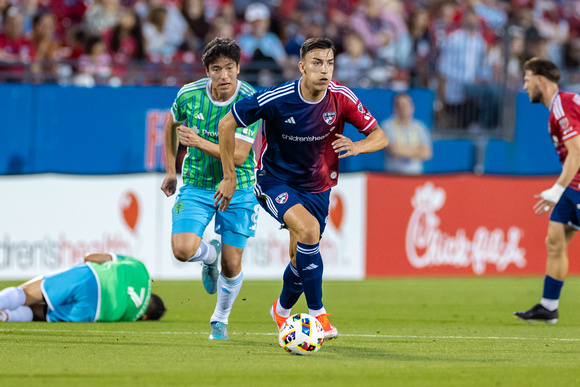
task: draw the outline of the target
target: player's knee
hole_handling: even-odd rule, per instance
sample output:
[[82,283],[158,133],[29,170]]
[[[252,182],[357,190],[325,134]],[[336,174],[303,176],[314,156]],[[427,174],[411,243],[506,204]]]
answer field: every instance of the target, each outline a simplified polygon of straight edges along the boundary
[[320,228],[318,223],[304,223],[299,229],[297,233],[298,235],[298,241],[305,244],[315,244],[319,242],[320,236]]
[[561,253],[561,252],[565,250],[565,246],[562,242],[561,244],[560,238],[555,238],[552,236],[548,234],[548,235],[545,240],[546,248],[547,246],[548,255],[557,255]]
[[187,261],[193,256],[194,256],[199,246],[190,246],[183,244],[177,243],[179,244],[173,244],[173,254],[176,259],[182,262],[186,262]]

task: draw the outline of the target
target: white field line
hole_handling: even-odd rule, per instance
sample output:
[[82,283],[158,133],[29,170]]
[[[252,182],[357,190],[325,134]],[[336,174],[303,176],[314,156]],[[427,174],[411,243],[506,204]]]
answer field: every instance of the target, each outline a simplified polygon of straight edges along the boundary
[[[544,338],[522,337],[509,337],[487,336],[435,336],[413,335],[389,335],[367,334],[339,334],[339,336],[350,337],[388,338],[431,339],[471,340],[510,340],[533,341],[551,341],[574,342],[580,342],[580,339],[570,338],[554,338],[548,337]],[[98,330],[79,330],[57,329],[38,329],[16,328],[11,329],[5,328],[1,328],[0,332],[35,332],[58,333],[88,333],[111,334],[131,334],[186,335],[208,335],[210,332],[185,332],[177,331],[157,332],[135,331],[120,331]],[[229,334],[238,335],[274,336],[278,333],[233,332]]]

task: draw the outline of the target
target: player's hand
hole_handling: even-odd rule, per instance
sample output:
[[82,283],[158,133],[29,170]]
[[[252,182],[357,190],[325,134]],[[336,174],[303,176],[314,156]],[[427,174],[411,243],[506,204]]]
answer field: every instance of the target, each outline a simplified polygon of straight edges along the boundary
[[534,197],[538,199],[540,199],[534,206],[534,212],[538,215],[542,215],[545,213],[550,213],[554,207],[556,203],[553,202],[542,198],[540,193],[540,195],[535,195]]
[[177,180],[175,176],[166,175],[163,182],[161,186],[161,189],[167,197],[171,196],[176,192]]
[[235,192],[236,188],[236,179],[230,179],[224,178],[220,184],[214,196],[215,201],[213,206],[217,207],[219,211],[225,211],[229,205],[230,202]]
[[350,156],[357,156],[360,152],[357,145],[349,138],[340,134],[336,134],[337,139],[332,144],[335,153],[339,153],[339,159],[344,158]]
[[198,147],[198,142],[200,138],[194,130],[184,125],[180,125],[177,129],[178,134],[180,143],[187,147],[196,148]]

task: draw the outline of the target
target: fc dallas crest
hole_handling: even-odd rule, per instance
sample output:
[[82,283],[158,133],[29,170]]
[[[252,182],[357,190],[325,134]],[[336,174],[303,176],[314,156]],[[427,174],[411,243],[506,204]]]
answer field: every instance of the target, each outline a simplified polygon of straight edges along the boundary
[[329,125],[333,125],[332,124],[334,121],[336,116],[336,112],[326,112],[323,114],[323,118],[325,122]]

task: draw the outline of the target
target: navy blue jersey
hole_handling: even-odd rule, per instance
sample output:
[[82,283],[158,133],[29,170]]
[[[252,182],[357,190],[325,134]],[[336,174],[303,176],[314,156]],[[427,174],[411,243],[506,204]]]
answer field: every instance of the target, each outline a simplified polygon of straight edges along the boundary
[[232,109],[233,116],[240,126],[246,127],[259,119],[263,119],[262,146],[258,163],[258,169],[290,185],[315,193],[326,191],[337,184],[338,172],[338,155],[332,147],[332,142],[337,139],[336,134],[342,134],[346,122],[350,123],[360,132],[366,135],[377,124],[376,120],[362,104],[350,89],[332,80],[323,98],[317,102],[309,102],[304,100],[300,92],[300,80],[295,80],[260,91],[235,103]]

